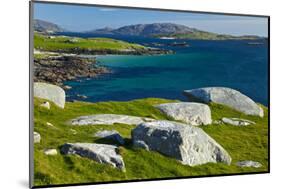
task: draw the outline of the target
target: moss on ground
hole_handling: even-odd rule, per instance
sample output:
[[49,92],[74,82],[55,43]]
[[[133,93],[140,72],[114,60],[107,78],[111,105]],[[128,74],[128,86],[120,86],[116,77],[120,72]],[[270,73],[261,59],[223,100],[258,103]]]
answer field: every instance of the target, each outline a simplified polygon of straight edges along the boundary
[[[174,159],[162,155],[156,152],[150,152],[140,149],[133,148],[131,144],[131,130],[136,126],[122,124],[91,126],[71,126],[67,124],[67,121],[76,117],[84,115],[103,113],[108,113],[123,114],[148,117],[156,119],[169,119],[159,111],[152,105],[176,101],[172,100],[151,98],[124,102],[101,102],[97,103],[75,102],[67,102],[64,109],[60,109],[52,103],[50,111],[38,105],[45,100],[34,98],[34,130],[40,133],[42,141],[38,144],[34,144],[35,178],[34,182],[34,186],[58,184],[69,184],[93,182],[113,181],[139,179],[150,179],[170,177],[196,176],[239,173],[252,172],[264,172],[268,170],[268,115],[267,108],[263,107],[266,116],[262,118],[255,116],[247,116],[232,109],[218,104],[209,104],[212,111],[212,119],[217,120],[223,117],[238,117],[248,119],[256,122],[256,125],[244,127],[239,127],[227,125],[215,125],[201,126],[201,128],[218,142],[228,151],[232,158],[232,163],[230,166],[220,163],[210,163],[198,166],[191,167],[180,163]],[[103,129],[112,129],[116,130],[125,138],[126,144],[119,148],[124,160],[126,168],[126,172],[122,172],[107,165],[97,163],[92,160],[73,155],[66,155],[46,156],[42,151],[47,148],[55,148],[59,151],[61,145],[67,142],[82,142],[111,143],[111,141],[95,138],[93,133]],[[249,160],[258,161],[264,165],[260,168],[242,168],[235,165],[239,160]],[[52,123],[55,127],[47,126],[46,122]]]

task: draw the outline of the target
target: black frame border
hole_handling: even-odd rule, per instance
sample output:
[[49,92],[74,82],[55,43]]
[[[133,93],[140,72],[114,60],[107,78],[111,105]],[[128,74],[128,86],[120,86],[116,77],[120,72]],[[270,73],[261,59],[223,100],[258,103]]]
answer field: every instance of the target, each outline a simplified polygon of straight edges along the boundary
[[[239,13],[235,13],[200,11],[183,10],[158,8],[138,7],[129,6],[111,5],[94,4],[84,3],[74,3],[64,2],[50,1],[30,0],[29,3],[29,188],[47,188],[58,187],[81,186],[95,185],[106,184],[125,183],[140,182],[155,181],[170,180],[175,180],[195,178],[205,178],[220,177],[229,176],[250,175],[254,175],[270,173],[270,136],[271,132],[270,119],[270,59],[270,15],[241,14]],[[267,82],[268,88],[268,146],[268,171],[254,172],[234,173],[226,174],[217,174],[211,175],[193,176],[171,177],[160,178],[144,179],[118,180],[116,181],[89,182],[85,183],[55,184],[34,186],[33,183],[34,179],[34,175],[33,168],[34,170],[33,143],[33,110],[34,106],[33,99],[33,38],[34,34],[33,27],[33,3],[49,4],[74,5],[89,7],[101,7],[126,9],[149,10],[171,12],[196,13],[201,14],[221,15],[236,16],[243,16],[254,17],[267,18],[268,22],[268,33],[267,37],[268,47],[268,83]]]

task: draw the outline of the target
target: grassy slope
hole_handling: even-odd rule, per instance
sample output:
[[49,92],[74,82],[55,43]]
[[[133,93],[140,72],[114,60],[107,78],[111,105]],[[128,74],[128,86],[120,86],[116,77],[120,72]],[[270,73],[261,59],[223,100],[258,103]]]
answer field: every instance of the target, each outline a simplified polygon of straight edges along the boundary
[[48,38],[48,36],[46,36],[35,33],[34,38],[34,48],[46,51],[57,51],[62,49],[71,51],[72,50],[78,47],[81,49],[100,50],[125,50],[140,49],[144,49],[145,47],[137,44],[129,43],[123,41],[111,39],[109,38],[89,38],[85,39],[83,38],[58,36],[54,38]]
[[[142,179],[171,177],[237,173],[267,171],[268,167],[267,150],[268,140],[267,109],[264,108],[266,117],[262,118],[252,116],[248,116],[221,105],[211,104],[212,114],[213,121],[225,116],[230,117],[239,117],[254,120],[257,124],[253,126],[243,127],[238,127],[227,125],[217,126],[219,125],[202,126],[202,128],[228,151],[233,160],[230,166],[221,163],[215,164],[211,163],[192,167],[183,165],[175,160],[164,156],[156,152],[148,152],[144,150],[132,148],[130,141],[130,133],[134,126],[121,124],[98,126],[86,126],[80,127],[67,125],[66,121],[77,116],[100,113],[112,113],[151,117],[157,119],[169,119],[151,105],[173,101],[162,99],[154,99],[150,98],[126,102],[111,102],[91,103],[77,102],[73,103],[67,102],[65,109],[61,109],[52,104],[51,111],[38,106],[43,100],[41,99],[35,99],[35,107],[34,111],[35,117],[35,130],[41,134],[41,144],[35,144],[35,185],[79,183],[133,179]],[[116,129],[126,140],[126,146],[120,147],[120,151],[125,161],[126,171],[125,173],[113,168],[108,165],[99,164],[94,161],[74,155],[70,155],[64,156],[59,153],[57,156],[47,156],[42,152],[46,148],[55,148],[59,150],[59,147],[66,142],[84,142],[111,143],[111,141],[107,141],[93,137],[95,132],[102,129]],[[240,168],[234,165],[238,160],[252,160],[261,162],[264,166],[260,168]],[[55,127],[46,126],[46,122],[52,123]],[[78,133],[74,135],[72,128]]]

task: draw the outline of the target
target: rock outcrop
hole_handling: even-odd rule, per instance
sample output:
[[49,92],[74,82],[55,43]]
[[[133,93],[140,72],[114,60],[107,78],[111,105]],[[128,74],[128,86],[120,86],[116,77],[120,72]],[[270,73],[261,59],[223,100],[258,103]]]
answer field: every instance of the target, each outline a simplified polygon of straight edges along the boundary
[[249,120],[237,118],[229,118],[223,117],[222,120],[222,122],[228,124],[236,126],[244,126],[253,125],[256,123],[254,122]]
[[112,166],[122,170],[124,171],[125,169],[125,165],[122,156],[117,153],[117,147],[112,145],[103,144],[87,143],[65,143],[61,148],[61,153],[64,154],[76,154],[82,157],[85,157],[93,160],[99,163],[103,163],[112,165]]
[[65,92],[61,87],[54,85],[46,83],[36,82],[34,84],[34,97],[36,97],[46,99],[51,101],[57,105],[58,106],[62,108],[64,108],[65,102]]
[[142,147],[148,150],[151,150],[159,152],[167,156],[174,158],[178,160],[183,164],[193,166],[203,164],[210,162],[216,163],[217,162],[222,162],[227,164],[231,164],[231,158],[227,152],[213,139],[209,136],[200,128],[185,124],[176,122],[168,121],[155,121],[153,122],[145,122],[138,125],[132,132],[132,136],[133,144],[137,147]]
[[211,124],[212,122],[211,115],[211,111],[208,105],[199,103],[185,102],[181,102],[177,103],[167,103],[154,106],[157,108],[169,117],[173,118],[173,119],[178,121],[182,121],[188,124],[195,125],[193,126]]
[[236,163],[237,166],[242,167],[252,167],[257,168],[262,167],[262,164],[261,163],[249,160],[245,160],[247,161],[240,161]]
[[222,87],[208,87],[206,88],[201,88],[189,90],[185,90],[183,93],[187,96],[189,101],[202,102],[207,103],[212,102],[222,104],[230,107],[236,110],[244,113],[248,115],[253,115],[263,117],[264,115],[263,109],[259,106],[251,99],[245,95],[236,90],[228,88]]
[[154,121],[153,119],[149,118],[133,116],[126,115],[112,114],[94,114],[96,115],[82,116],[71,120],[71,125],[83,126],[84,125],[112,125],[116,123],[132,125],[136,125],[141,123],[143,122]]
[[125,143],[123,138],[122,137],[117,131],[113,130],[112,131],[106,130],[102,130],[104,131],[97,131],[99,132],[95,133],[95,137],[103,138],[108,139],[115,141],[120,144],[123,145]]
[[37,132],[33,132],[33,137],[34,143],[40,143],[41,137],[39,133]]

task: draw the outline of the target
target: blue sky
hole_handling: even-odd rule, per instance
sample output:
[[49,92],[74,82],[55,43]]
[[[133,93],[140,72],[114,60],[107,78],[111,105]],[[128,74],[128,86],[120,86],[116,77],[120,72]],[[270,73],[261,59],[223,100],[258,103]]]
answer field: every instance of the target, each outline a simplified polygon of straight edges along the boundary
[[181,24],[203,30],[213,32],[224,34],[241,35],[254,35],[267,36],[267,18],[256,17],[236,16],[221,15],[178,12],[173,12],[150,10],[129,9],[121,8],[95,7],[87,6],[56,4],[35,3],[34,10],[34,18],[49,21],[59,25],[64,28],[73,31],[84,31],[106,27],[117,28],[126,25],[135,24],[156,23],[167,22]]

